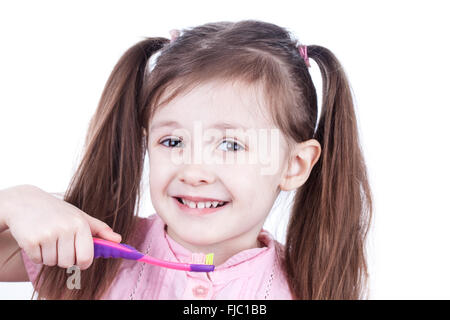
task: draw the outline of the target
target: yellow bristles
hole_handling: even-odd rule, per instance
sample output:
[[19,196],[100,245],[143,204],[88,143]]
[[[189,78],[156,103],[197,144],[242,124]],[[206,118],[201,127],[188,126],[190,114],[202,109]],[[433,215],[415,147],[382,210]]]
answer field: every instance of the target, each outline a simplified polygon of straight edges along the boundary
[[213,260],[214,254],[212,253],[210,253],[206,255],[205,260],[205,264],[212,265],[213,265]]

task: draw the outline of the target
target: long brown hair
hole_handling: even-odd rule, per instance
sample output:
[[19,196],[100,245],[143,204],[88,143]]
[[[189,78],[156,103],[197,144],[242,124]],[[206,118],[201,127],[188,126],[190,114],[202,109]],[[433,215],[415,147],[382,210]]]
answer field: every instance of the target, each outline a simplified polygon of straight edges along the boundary
[[[350,88],[342,67],[331,51],[321,46],[311,45],[307,47],[309,56],[318,64],[323,78],[323,105],[316,131],[318,112],[316,92],[308,69],[297,48],[298,42],[287,30],[273,24],[255,20],[237,22],[218,22],[185,29],[175,41],[160,37],[146,38],[128,49],[115,66],[106,84],[97,109],[90,123],[81,162],[72,179],[63,199],[89,214],[105,222],[122,235],[122,242],[138,245],[133,237],[140,198],[142,172],[147,143],[144,133],[156,109],[180,94],[210,80],[239,81],[251,85],[262,84],[273,119],[290,143],[297,143],[313,138],[321,143],[322,153],[305,184],[296,191],[288,226],[283,266],[294,299],[362,299],[365,281],[368,277],[364,245],[371,218],[372,206],[371,194],[362,153],[359,143],[356,119]],[[121,263],[120,259],[95,259],[90,268],[82,271],[80,291],[66,288],[67,275],[65,268],[43,266],[36,281],[39,298],[52,299],[99,299],[111,285]],[[160,101],[160,96],[170,90],[171,94],[165,101]],[[152,65],[149,58],[157,52],[161,53]]]

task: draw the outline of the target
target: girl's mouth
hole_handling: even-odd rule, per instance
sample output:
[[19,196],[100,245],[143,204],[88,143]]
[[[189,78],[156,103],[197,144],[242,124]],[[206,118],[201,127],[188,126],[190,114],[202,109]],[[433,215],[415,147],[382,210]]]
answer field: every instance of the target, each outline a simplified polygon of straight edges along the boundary
[[183,199],[176,197],[172,197],[176,203],[179,208],[184,212],[191,214],[200,215],[212,213],[220,210],[226,207],[231,203],[230,201],[220,202],[215,202],[217,201],[211,202],[210,201],[204,202],[196,202],[186,201]]

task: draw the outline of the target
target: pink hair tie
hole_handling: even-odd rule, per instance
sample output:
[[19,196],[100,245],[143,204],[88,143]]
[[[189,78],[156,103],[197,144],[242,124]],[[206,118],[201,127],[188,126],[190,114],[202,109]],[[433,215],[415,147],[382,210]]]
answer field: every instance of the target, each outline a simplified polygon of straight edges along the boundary
[[171,36],[171,41],[169,42],[172,42],[176,40],[179,36],[180,35],[180,31],[176,29],[173,29],[169,31],[169,32]]
[[309,62],[309,58],[307,52],[307,46],[305,45],[299,45],[298,48],[300,54],[304,60],[307,67],[311,67],[310,63]]

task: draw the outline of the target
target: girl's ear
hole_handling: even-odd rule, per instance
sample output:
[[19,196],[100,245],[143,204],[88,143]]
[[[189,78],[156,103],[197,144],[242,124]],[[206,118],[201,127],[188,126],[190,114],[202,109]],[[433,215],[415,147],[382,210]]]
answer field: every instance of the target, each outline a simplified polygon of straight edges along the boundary
[[316,139],[311,139],[297,144],[294,148],[293,152],[286,169],[281,178],[280,189],[284,191],[289,191],[298,188],[305,183],[308,178],[313,167],[320,157],[321,151],[320,143]]
[[144,128],[142,128],[143,132],[143,135],[146,136],[147,134],[146,129]]

